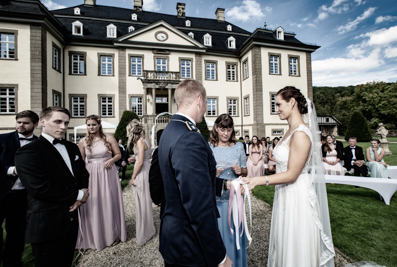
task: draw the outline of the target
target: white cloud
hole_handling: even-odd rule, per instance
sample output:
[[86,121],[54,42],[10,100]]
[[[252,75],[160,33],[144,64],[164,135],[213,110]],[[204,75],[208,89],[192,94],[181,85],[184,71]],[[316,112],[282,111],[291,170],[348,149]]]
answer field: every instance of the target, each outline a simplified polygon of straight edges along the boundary
[[397,26],[395,26],[388,28],[389,29],[384,28],[374,31],[366,33],[356,37],[355,39],[369,37],[369,39],[367,42],[368,45],[373,46],[386,46],[394,42],[397,42]]
[[379,24],[385,21],[393,21],[397,19],[397,16],[393,16],[387,15],[389,16],[380,16],[376,18],[375,23],[375,24]]
[[[227,9],[225,14],[227,18],[230,18],[230,20],[235,20],[239,21],[246,22],[249,20],[253,20],[262,18],[265,16],[264,12],[261,7],[260,3],[259,3],[254,0],[244,0],[241,6],[236,6],[230,9]],[[272,7],[265,7],[265,11],[269,13],[272,11]]]
[[362,5],[363,5],[367,2],[365,1],[359,0],[355,0],[353,1],[357,3],[357,6]]
[[162,6],[162,5],[157,2],[157,0],[145,0],[143,3],[143,7],[142,5],[143,10],[148,11],[160,11],[160,10]]
[[397,47],[389,47],[385,49],[384,53],[386,58],[396,58],[397,56]]
[[66,6],[58,4],[50,0],[42,0],[42,3],[50,10],[61,9],[66,8]]
[[369,7],[364,13],[358,17],[353,21],[348,22],[346,25],[343,25],[337,28],[338,34],[343,34],[347,32],[351,31],[355,29],[359,23],[363,21],[372,15],[377,8],[375,7]]
[[349,10],[349,5],[347,4],[343,4],[345,5],[341,6],[343,3],[347,1],[348,0],[334,0],[331,6],[329,7],[325,6],[327,5],[322,5],[318,10],[318,16],[316,20],[315,21],[317,22],[325,19],[329,17],[329,14],[340,14]]
[[306,21],[311,17],[309,15],[308,17],[306,17],[301,20]]

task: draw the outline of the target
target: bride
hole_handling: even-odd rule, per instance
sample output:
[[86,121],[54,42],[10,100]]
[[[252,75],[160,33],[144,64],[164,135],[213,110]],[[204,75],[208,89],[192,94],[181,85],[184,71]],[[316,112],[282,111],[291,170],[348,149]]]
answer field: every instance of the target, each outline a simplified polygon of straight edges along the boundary
[[[323,266],[334,266],[334,258],[335,254],[332,240],[325,183],[323,172],[322,155],[320,147],[315,145],[320,142],[314,107],[310,100],[304,97],[300,91],[294,87],[288,86],[278,91],[276,98],[276,110],[281,120],[287,120],[289,128],[285,135],[274,149],[274,156],[276,160],[277,174],[271,176],[255,177],[251,179],[249,183],[252,188],[258,185],[276,185],[274,199],[269,246],[268,262],[267,266],[282,267],[308,266],[312,267]],[[302,117],[309,117],[307,126]]]

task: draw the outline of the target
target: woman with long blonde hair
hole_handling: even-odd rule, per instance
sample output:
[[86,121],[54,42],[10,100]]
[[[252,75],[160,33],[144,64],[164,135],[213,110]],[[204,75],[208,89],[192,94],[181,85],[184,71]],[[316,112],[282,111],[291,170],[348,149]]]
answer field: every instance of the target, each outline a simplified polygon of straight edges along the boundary
[[153,222],[152,203],[150,195],[149,180],[149,176],[151,152],[150,142],[146,139],[143,127],[137,119],[133,119],[127,126],[126,128],[128,140],[127,147],[130,147],[131,141],[134,145],[134,153],[136,161],[135,162],[134,171],[131,178],[131,184],[134,190],[134,196],[136,203],[136,240],[138,245],[143,245],[155,235],[155,230]]
[[86,159],[86,167],[90,175],[89,186],[90,197],[85,204],[80,209],[81,225],[81,230],[79,230],[76,246],[77,249],[94,249],[101,250],[107,246],[118,243],[120,241],[124,242],[127,238],[122,193],[116,168],[114,163],[122,157],[116,140],[112,135],[104,134],[101,124],[101,118],[96,115],[91,115],[86,118],[87,130],[87,136],[81,140],[78,145],[84,161]]

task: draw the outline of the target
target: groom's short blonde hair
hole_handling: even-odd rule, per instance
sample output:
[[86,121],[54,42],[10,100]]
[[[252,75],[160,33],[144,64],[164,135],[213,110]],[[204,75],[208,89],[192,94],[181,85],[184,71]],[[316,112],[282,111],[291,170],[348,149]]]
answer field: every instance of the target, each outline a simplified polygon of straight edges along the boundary
[[206,91],[204,87],[199,81],[191,79],[187,79],[183,81],[182,81],[177,87],[175,91],[175,101],[177,105],[178,108],[185,105],[188,106],[192,104],[196,98],[200,95],[202,96],[203,101],[205,101],[206,97]]

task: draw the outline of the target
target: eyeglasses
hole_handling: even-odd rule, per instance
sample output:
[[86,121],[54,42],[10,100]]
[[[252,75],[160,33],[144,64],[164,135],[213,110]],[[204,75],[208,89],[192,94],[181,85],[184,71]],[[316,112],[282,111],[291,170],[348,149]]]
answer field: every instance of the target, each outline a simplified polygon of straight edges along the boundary
[[226,133],[230,133],[234,130],[231,128],[219,128],[219,130],[222,134]]

